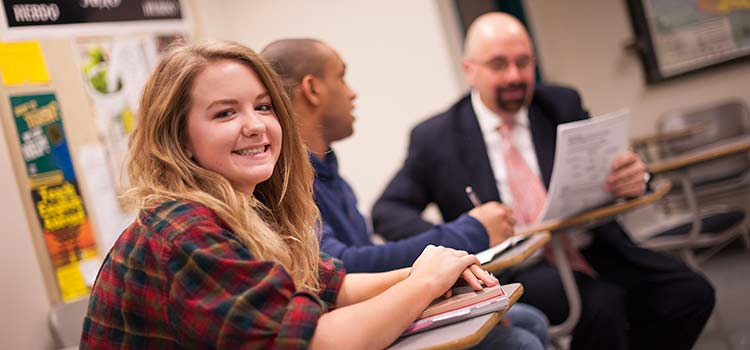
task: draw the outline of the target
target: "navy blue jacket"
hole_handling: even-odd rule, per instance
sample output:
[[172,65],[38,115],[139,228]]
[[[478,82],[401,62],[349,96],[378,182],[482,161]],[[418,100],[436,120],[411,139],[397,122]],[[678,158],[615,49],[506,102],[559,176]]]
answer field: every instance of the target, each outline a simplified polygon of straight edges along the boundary
[[435,226],[430,225],[422,232],[405,239],[374,246],[370,239],[370,233],[365,219],[358,210],[356,197],[347,182],[339,175],[336,155],[330,150],[323,161],[310,154],[310,158],[316,172],[314,187],[314,196],[323,220],[323,228],[321,236],[321,250],[332,256],[342,260],[347,272],[381,272],[410,266],[428,244],[441,245],[474,253],[488,248],[489,243],[486,231],[480,222],[465,213],[452,222]]
[[[473,207],[464,190],[466,186],[472,186],[482,202],[501,200],[486,150],[486,146],[468,94],[446,111],[419,124],[412,130],[407,158],[401,168],[373,207],[372,218],[375,230],[389,240],[402,239],[425,229],[430,225],[421,219],[420,213],[430,203],[436,203],[445,221],[452,220]],[[559,86],[537,85],[529,109],[529,126],[544,186],[549,186],[555,152],[557,125],[584,119],[590,117],[581,102],[580,96],[575,90]],[[660,270],[674,268],[674,263],[658,254],[635,246],[616,221],[610,221],[592,229],[595,239],[601,239],[618,250],[625,258],[639,266]]]

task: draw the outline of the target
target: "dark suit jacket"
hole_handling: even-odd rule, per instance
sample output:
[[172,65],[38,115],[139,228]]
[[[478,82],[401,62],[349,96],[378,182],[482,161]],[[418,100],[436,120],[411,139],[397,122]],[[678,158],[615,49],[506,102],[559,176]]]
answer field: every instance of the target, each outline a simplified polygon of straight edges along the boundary
[[[408,154],[403,166],[392,180],[373,208],[372,217],[375,231],[389,240],[397,240],[428,229],[434,225],[421,219],[421,212],[430,203],[436,203],[445,221],[453,220],[473,207],[465,192],[465,186],[471,186],[482,202],[501,201],[479,125],[471,103],[471,98],[467,95],[445,112],[423,122],[412,130]],[[540,85],[536,87],[529,109],[529,122],[537,158],[545,186],[549,186],[556,145],[556,128],[558,124],[589,118],[588,113],[582,106],[579,94],[574,90],[565,87]],[[616,248],[626,259],[643,266],[660,269],[664,263],[658,254],[635,247],[619,225],[614,221],[593,229],[596,239],[601,239]]]

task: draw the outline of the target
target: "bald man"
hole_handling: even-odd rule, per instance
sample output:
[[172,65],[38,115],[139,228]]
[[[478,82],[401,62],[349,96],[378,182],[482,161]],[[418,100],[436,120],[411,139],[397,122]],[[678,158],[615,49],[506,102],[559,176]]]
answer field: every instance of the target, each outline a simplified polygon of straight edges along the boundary
[[[314,195],[323,220],[321,239],[321,250],[343,261],[348,272],[377,272],[409,267],[428,244],[441,245],[468,251],[472,253],[488,248],[488,242],[496,243],[505,239],[512,230],[509,223],[501,223],[509,219],[509,210],[498,203],[488,203],[449,223],[429,228],[410,238],[377,246],[370,239],[370,233],[364,217],[358,210],[356,197],[349,185],[338,172],[338,163],[330,144],[353,135],[353,111],[356,94],[345,81],[346,66],[336,51],[322,42],[312,39],[281,39],[270,44],[260,52],[281,76],[291,97],[299,131],[309,150],[311,161],[316,172]],[[479,348],[494,349],[543,349],[547,341],[548,320],[540,311],[530,306],[516,303],[508,313],[509,327],[496,327],[480,344]]]
[[[372,216],[375,230],[390,240],[403,239],[432,225],[421,219],[421,213],[429,203],[437,204],[445,221],[450,221],[473,208],[463,189],[471,185],[482,201],[500,201],[510,206],[522,224],[535,221],[549,185],[554,158],[557,126],[564,123],[589,118],[578,93],[570,88],[535,84],[535,55],[530,39],[523,25],[513,17],[502,13],[488,13],[477,18],[467,31],[462,68],[471,92],[444,112],[421,123],[412,130],[408,154],[404,164],[374,206]],[[635,246],[617,223],[613,221],[583,232],[561,236],[582,296],[582,316],[573,334],[571,349],[689,349],[697,339],[713,309],[715,292],[709,283],[678,260]],[[560,323],[567,317],[568,308],[557,268],[541,257],[533,263],[506,273],[506,277],[525,286],[523,301],[542,309],[553,324]],[[626,152],[616,157],[606,182],[607,189],[616,196],[629,197],[642,194],[646,187],[645,165],[635,154]]]

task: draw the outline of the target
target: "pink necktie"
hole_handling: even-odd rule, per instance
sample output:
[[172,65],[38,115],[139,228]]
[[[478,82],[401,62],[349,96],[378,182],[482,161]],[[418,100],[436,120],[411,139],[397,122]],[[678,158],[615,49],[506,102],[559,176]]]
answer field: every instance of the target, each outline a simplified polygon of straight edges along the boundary
[[[506,167],[507,179],[507,186],[513,198],[512,207],[517,224],[526,225],[533,224],[542,211],[546,197],[546,190],[538,175],[534,173],[513,143],[511,133],[513,126],[503,122],[497,129],[502,135],[501,146]],[[560,238],[567,258],[573,270],[580,271],[594,278],[598,275],[573,245],[568,234],[562,234]],[[555,265],[551,251],[548,245],[545,250],[546,259],[551,265]]]
[[513,143],[511,133],[513,126],[503,122],[498,128],[502,136],[501,147],[504,159],[507,176],[507,186],[513,199],[512,207],[517,224],[527,225],[534,223],[543,208],[546,197],[546,190],[538,175],[534,173]]

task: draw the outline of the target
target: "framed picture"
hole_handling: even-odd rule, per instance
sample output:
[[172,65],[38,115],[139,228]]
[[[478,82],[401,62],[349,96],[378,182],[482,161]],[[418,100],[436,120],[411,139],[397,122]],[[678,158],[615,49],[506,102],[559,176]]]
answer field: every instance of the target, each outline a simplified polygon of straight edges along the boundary
[[635,45],[642,58],[647,81],[653,83],[709,67],[750,57],[750,3],[742,1],[692,0],[627,0],[636,39]]

